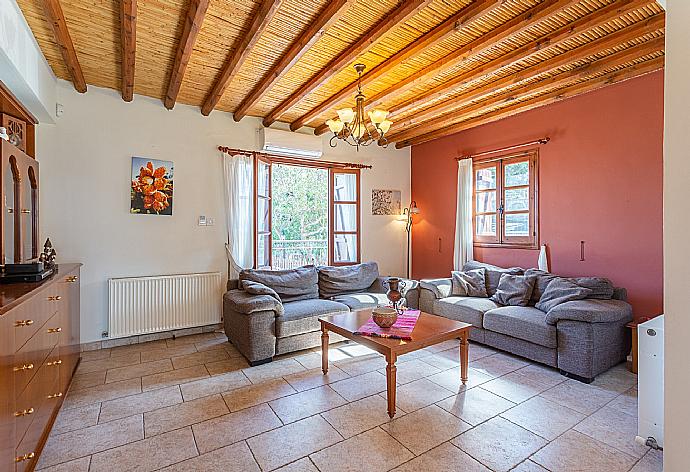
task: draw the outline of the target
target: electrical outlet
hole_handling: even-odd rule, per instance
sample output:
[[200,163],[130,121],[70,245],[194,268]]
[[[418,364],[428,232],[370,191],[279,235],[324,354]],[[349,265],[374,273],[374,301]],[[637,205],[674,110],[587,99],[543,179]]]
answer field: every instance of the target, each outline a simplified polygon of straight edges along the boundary
[[213,226],[215,225],[215,221],[214,218],[210,217],[208,217],[207,220],[207,225],[209,226]]
[[207,220],[206,216],[202,215],[198,217],[198,225],[201,226],[207,226]]

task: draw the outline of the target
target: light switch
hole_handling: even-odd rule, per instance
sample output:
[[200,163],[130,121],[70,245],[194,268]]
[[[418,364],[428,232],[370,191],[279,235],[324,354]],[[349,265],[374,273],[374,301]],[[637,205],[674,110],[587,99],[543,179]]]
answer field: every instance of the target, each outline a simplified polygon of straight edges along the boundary
[[207,226],[207,220],[206,216],[202,215],[198,217],[198,225],[201,226]]

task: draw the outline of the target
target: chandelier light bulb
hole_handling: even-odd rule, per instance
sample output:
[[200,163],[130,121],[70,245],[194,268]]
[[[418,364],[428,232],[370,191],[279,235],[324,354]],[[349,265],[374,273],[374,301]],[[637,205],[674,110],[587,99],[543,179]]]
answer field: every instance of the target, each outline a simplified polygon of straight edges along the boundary
[[377,128],[384,134],[388,132],[392,124],[392,121],[388,120],[384,120],[378,124]]
[[375,109],[368,112],[368,114],[370,119],[373,124],[377,125],[383,122],[386,118],[389,113],[388,111],[379,109]]
[[355,113],[353,109],[351,108],[345,108],[337,110],[337,113],[342,123],[347,124],[351,123],[355,117]]
[[339,119],[332,120],[328,119],[326,123],[330,130],[335,134],[337,134],[341,132],[344,126],[344,123]]

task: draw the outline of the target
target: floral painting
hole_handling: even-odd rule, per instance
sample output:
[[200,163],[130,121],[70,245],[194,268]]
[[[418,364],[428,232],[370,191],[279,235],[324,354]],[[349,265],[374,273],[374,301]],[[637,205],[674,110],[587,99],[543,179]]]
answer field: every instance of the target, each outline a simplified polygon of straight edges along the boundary
[[378,190],[374,189],[372,192],[372,215],[400,215],[402,210],[401,203],[401,191],[397,190]]
[[173,162],[136,157],[132,157],[131,206],[130,212],[134,214],[145,214],[172,215],[173,199]]

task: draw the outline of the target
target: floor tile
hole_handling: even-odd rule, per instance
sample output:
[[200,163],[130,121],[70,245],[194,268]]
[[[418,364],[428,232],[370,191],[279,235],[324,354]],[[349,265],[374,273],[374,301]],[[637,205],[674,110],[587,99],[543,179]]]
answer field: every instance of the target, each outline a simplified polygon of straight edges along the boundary
[[515,403],[520,403],[538,394],[543,391],[553,387],[553,384],[543,384],[537,380],[529,376],[517,374],[517,371],[492,380],[481,385],[482,388],[505,398]]
[[634,440],[638,432],[637,423],[637,416],[631,416],[608,407],[604,407],[588,417],[574,428],[578,432],[585,434],[597,440],[635,457],[640,458],[650,449],[646,447],[638,444]]
[[293,359],[300,363],[307,369],[314,369],[321,368],[322,362],[322,358],[321,353],[312,352],[308,352],[294,357]]
[[209,377],[208,371],[206,369],[203,365],[199,365],[183,369],[174,370],[142,377],[141,382],[143,391],[147,391],[193,381]]
[[[143,439],[143,422],[142,415],[135,415],[123,419],[49,437],[44,448],[38,463],[38,468],[42,468],[93,454],[138,440]],[[91,467],[93,471],[93,462]]]
[[92,426],[98,423],[99,413],[101,407],[101,403],[94,403],[81,408],[61,409],[52,427],[51,434],[55,435],[87,427]]
[[206,396],[229,391],[252,384],[241,371],[235,371],[210,377],[180,385],[183,397],[185,401],[189,401]]
[[480,371],[468,367],[468,380],[464,385],[461,380],[461,370],[459,366],[429,376],[427,379],[455,393],[465,389],[480,385],[495,378]]
[[264,381],[306,370],[301,364],[293,359],[281,359],[262,365],[242,370],[252,383],[260,383]]
[[170,371],[173,367],[169,359],[163,359],[157,361],[142,363],[130,366],[117,368],[108,370],[106,376],[106,384],[119,381]]
[[502,353],[498,353],[490,356],[483,357],[473,362],[470,362],[470,367],[492,376],[497,377],[527,366],[528,362],[517,357]]
[[402,416],[382,425],[381,429],[387,432],[401,443],[408,449],[416,455],[423,453],[457,436],[471,427],[471,426],[436,405],[432,405]]
[[220,395],[213,395],[195,400],[145,413],[144,418],[145,434],[146,438],[176,429],[223,415],[229,412],[228,408]]
[[110,357],[114,357],[147,351],[164,348],[166,345],[165,340],[156,340],[152,341],[146,342],[114,347],[110,349],[111,353]]
[[328,374],[324,375],[320,367],[315,369],[308,370],[285,376],[284,379],[294,388],[298,391],[302,391],[324,385],[330,384],[337,381],[345,379],[349,377],[346,373],[335,366],[329,366]]
[[90,456],[84,457],[60,464],[37,470],[37,472],[88,472],[90,461]]
[[[404,384],[432,375],[442,371],[438,368],[433,366],[421,360],[411,360],[410,362],[401,363],[396,365],[396,382],[399,384]],[[378,371],[384,375],[385,375],[385,369],[381,370]]]
[[393,472],[417,472],[424,471],[428,472],[443,471],[484,472],[491,472],[491,471],[467,454],[449,442],[447,442],[435,448],[394,469]]
[[376,428],[338,443],[311,455],[311,459],[321,471],[334,470],[345,472],[370,472],[387,471],[414,457],[411,453],[380,428]]
[[571,379],[541,393],[540,396],[587,415],[592,413],[600,408],[617,396],[616,393],[601,389],[597,387],[580,382],[576,380]]
[[190,354],[197,352],[196,348],[194,344],[188,344],[184,345],[181,345],[169,348],[165,347],[148,351],[141,352],[141,362],[149,362],[162,359],[168,359],[176,356],[180,356]]
[[199,352],[209,350],[222,349],[226,350],[226,347],[233,347],[226,338],[215,338],[197,342],[193,344]]
[[183,335],[172,338],[166,339],[166,343],[168,347],[173,347],[188,344],[192,344],[206,341],[210,340],[219,339],[214,333],[198,333],[200,334]]
[[517,466],[510,472],[550,472],[538,464],[528,459]]
[[346,403],[346,400],[328,386],[323,386],[284,397],[268,402],[271,407],[285,424],[293,422],[324,411],[337,407]]
[[455,349],[459,349],[460,343],[459,339],[454,339],[431,345],[425,348],[426,351],[435,353],[455,348]]
[[576,431],[571,430],[565,433],[554,441],[547,445],[531,457],[532,460],[552,472],[570,472],[576,470],[580,472],[611,472],[628,471],[637,460],[633,457],[628,455]]
[[[356,435],[380,425],[391,421],[387,412],[387,404],[386,400],[377,395],[373,395],[325,412],[321,414],[343,437],[348,438]],[[405,413],[398,409],[397,415],[401,415]]]
[[324,448],[341,441],[342,437],[320,416],[313,416],[254,437],[246,440],[262,470],[271,470],[287,464]]
[[81,389],[105,384],[105,379],[107,371],[94,371],[96,372],[83,373],[79,373],[75,374],[73,378],[70,386],[70,390],[72,391]]
[[281,421],[266,403],[198,423],[192,426],[198,449],[201,454],[231,444],[282,426]]
[[458,367],[460,364],[459,360],[459,356],[449,356],[448,353],[441,352],[435,353],[421,359],[428,364],[433,366],[441,370],[445,370]]
[[530,432],[499,417],[496,417],[462,434],[451,442],[491,469],[497,472],[507,471],[523,461],[546,444],[545,440]]
[[378,372],[375,371],[352,377],[330,384],[333,389],[348,401],[354,401],[377,393],[386,391],[386,376]]
[[622,413],[637,417],[638,415],[638,395],[636,389],[630,389],[612,400],[612,401],[605,406],[612,408]]
[[355,358],[334,362],[336,366],[344,371],[351,376],[356,376],[360,375],[384,368],[386,367],[386,362],[383,356],[377,354],[373,354],[359,358]]
[[141,393],[141,380],[137,378],[128,380],[86,388],[74,391],[70,390],[61,408],[66,409],[79,407],[83,407],[89,404],[96,403],[134,394]]
[[591,385],[601,388],[601,389],[617,393],[622,393],[637,385],[637,375],[629,371],[625,363],[622,363],[597,376]]
[[80,352],[81,362],[88,362],[98,360],[105,359],[110,357],[110,349],[97,349],[99,350]]
[[171,358],[174,369],[180,369],[196,365],[227,360],[230,359],[229,355],[222,349],[218,349],[214,350],[208,350]]
[[223,393],[223,398],[229,409],[234,412],[248,407],[296,393],[296,390],[289,385],[284,379],[280,378],[271,380],[258,384],[244,387]]
[[467,390],[438,402],[437,405],[468,423],[472,425],[476,425],[496,416],[514,406],[515,404],[505,399],[485,390],[480,387]]
[[540,397],[534,397],[501,414],[501,416],[548,440],[552,440],[574,426],[585,418],[584,415],[568,408]]
[[101,408],[99,419],[99,423],[102,423],[129,416],[133,414],[139,414],[181,403],[183,399],[178,386],[173,386],[157,390],[146,392],[103,402]]
[[261,472],[249,448],[245,442],[240,442],[187,460],[165,468],[160,472]]
[[[452,392],[426,379],[422,379],[397,387],[396,403],[403,410],[407,412],[411,412],[437,402],[452,395]],[[385,394],[381,395],[385,398]]]
[[656,450],[649,450],[649,452],[632,468],[630,472],[663,472],[663,452]]
[[191,428],[187,427],[151,438],[131,443],[93,455],[89,472],[118,472],[122,471],[135,472],[149,472],[194,457],[198,455],[195,445]]
[[207,363],[205,365],[210,375],[217,375],[232,372],[240,371],[244,369],[249,367],[249,364],[244,357],[236,357],[219,361]]
[[319,472],[319,471],[309,458],[306,457],[299,460],[275,470],[275,472]]
[[81,362],[77,370],[77,374],[83,374],[93,372],[106,370],[128,366],[138,364],[140,363],[140,354],[138,352],[112,358],[107,358],[93,361]]

